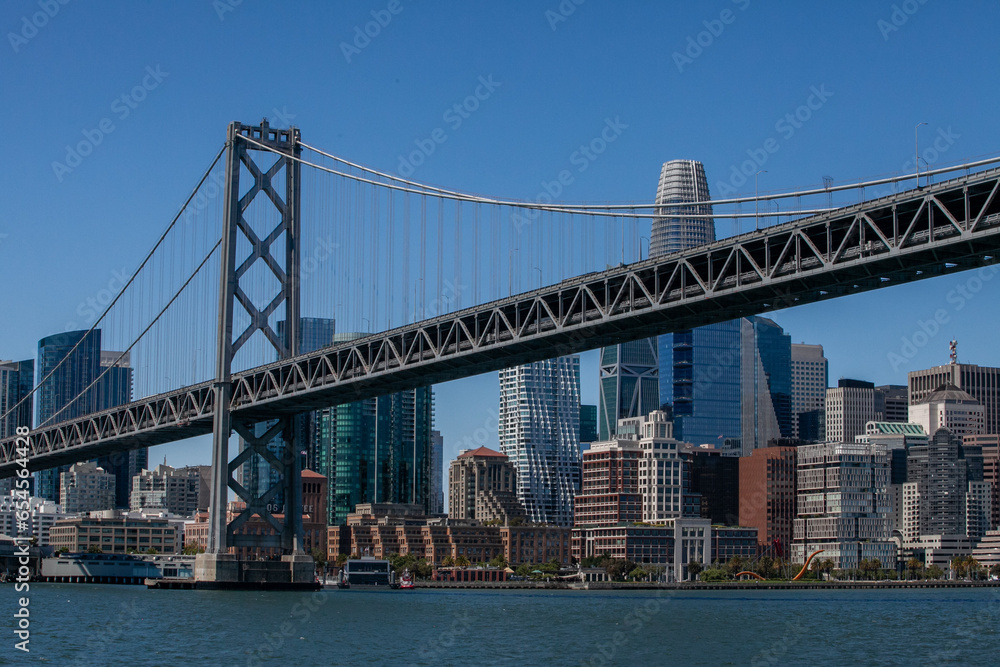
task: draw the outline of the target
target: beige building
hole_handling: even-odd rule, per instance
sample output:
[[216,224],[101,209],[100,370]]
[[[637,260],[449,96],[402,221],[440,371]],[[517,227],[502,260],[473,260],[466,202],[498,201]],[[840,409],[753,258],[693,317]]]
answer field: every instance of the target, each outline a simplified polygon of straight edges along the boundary
[[516,494],[517,471],[506,455],[485,447],[481,447],[474,450],[463,451],[451,464],[449,470],[449,517],[456,519],[473,519],[484,522],[499,521],[506,524],[513,519],[524,520],[526,513]]
[[76,514],[114,509],[115,505],[115,476],[92,462],[83,462],[72,465],[69,470],[60,474],[60,505],[66,514]]
[[181,547],[177,532],[177,528],[166,519],[145,519],[129,517],[103,518],[94,518],[89,517],[58,520],[50,530],[50,545],[57,551],[64,547],[74,553],[87,551],[93,546],[105,553],[123,554],[132,551],[145,552],[152,548],[161,553],[176,553]]
[[132,487],[130,497],[130,506],[133,511],[144,509],[165,509],[175,514],[192,517],[199,509],[207,509],[199,504],[202,481],[202,465],[178,469],[162,464],[151,470],[143,470],[132,478]]

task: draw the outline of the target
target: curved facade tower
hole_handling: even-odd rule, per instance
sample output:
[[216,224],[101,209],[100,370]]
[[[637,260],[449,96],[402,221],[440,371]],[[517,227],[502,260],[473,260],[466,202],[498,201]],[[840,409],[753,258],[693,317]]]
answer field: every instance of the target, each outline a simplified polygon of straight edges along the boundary
[[[714,223],[711,217],[703,218],[666,218],[653,220],[649,256],[653,257],[668,254],[716,241]],[[710,198],[704,166],[701,162],[692,160],[674,160],[664,163],[661,169],[655,203],[659,205],[698,201],[706,201]],[[659,209],[659,213],[688,213],[711,216],[712,212],[711,204],[681,209],[668,206]]]

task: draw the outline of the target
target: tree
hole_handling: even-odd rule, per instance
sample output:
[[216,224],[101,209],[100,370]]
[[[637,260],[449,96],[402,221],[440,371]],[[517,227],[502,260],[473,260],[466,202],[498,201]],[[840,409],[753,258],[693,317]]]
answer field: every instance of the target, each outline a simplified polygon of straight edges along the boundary
[[628,573],[628,578],[634,581],[638,581],[646,578],[649,574],[640,566],[638,566]]
[[67,553],[69,552],[69,548],[65,546],[61,546],[55,553],[58,554],[62,554]]
[[932,565],[926,569],[926,574],[928,578],[933,579],[941,579],[945,572],[939,566],[935,565]]
[[745,561],[741,556],[737,555],[732,557],[726,565],[726,569],[728,570],[730,577],[734,576],[745,569]]
[[92,544],[87,548],[87,553],[92,554],[99,554],[104,553],[102,549],[99,545]]
[[325,567],[327,562],[326,553],[318,548],[314,548],[311,553],[314,560],[316,569],[321,570]]
[[496,568],[506,568],[508,564],[506,558],[501,554],[499,554],[489,561],[489,565]]
[[463,568],[470,567],[471,563],[468,558],[464,555],[459,555],[455,560],[455,566]]
[[1000,564],[994,564],[989,567],[989,574],[993,577],[1000,577]]
[[968,564],[966,558],[961,556],[955,556],[951,562],[951,567],[955,574],[959,578],[965,578],[968,573]]
[[339,553],[335,560],[334,563],[338,568],[343,568],[349,558],[348,554]]
[[725,581],[731,579],[732,577],[728,570],[728,565],[727,568],[717,567],[708,568],[702,571],[699,578],[704,582],[712,582]]
[[441,567],[455,567],[455,562],[454,558],[450,555],[446,555],[441,561]]
[[637,565],[636,563],[626,560],[613,559],[606,569],[609,576],[613,581],[623,581],[626,575],[634,569]]
[[522,577],[526,577],[530,575],[533,568],[530,564],[526,563],[522,563],[516,568],[515,572],[516,576]]
[[159,554],[159,551],[154,547],[149,547],[146,551],[145,553],[149,555],[155,555]]
[[918,558],[910,558],[905,565],[910,579],[918,579],[923,569],[923,564]]
[[771,578],[774,568],[774,560],[772,557],[765,555],[759,559],[755,570],[757,574],[766,579]]
[[188,542],[184,547],[182,551],[183,555],[196,555],[205,552],[205,549],[195,542]]
[[693,578],[697,578],[698,574],[702,572],[704,568],[700,562],[696,560],[691,560],[688,564],[687,568],[688,572]]

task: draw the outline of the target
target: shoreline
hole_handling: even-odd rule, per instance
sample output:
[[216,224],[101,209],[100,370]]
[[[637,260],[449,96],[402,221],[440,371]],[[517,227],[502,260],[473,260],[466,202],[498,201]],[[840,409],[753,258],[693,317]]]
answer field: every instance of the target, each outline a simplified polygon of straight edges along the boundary
[[879,581],[839,581],[819,582],[813,581],[801,582],[783,581],[749,582],[690,582],[665,584],[651,583],[609,582],[440,582],[429,581],[417,582],[415,588],[438,589],[473,589],[484,590],[500,589],[578,590],[583,591],[662,590],[681,591],[736,590],[740,591],[755,590],[803,590],[888,589],[963,588],[989,588],[1000,587],[1000,581],[913,581],[883,580]]

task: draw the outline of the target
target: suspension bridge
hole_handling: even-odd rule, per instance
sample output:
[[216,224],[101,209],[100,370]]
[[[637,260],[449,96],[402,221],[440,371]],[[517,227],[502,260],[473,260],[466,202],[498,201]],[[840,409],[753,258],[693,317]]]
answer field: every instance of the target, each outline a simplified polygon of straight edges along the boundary
[[[913,189],[898,189],[911,175],[789,193],[678,204],[570,204],[496,199],[427,185],[365,167],[303,143],[298,128],[274,129],[265,121],[256,126],[231,123],[226,141],[174,219],[90,329],[103,335],[102,348],[121,350],[115,362],[134,360],[135,401],[93,413],[73,406],[99,379],[23,437],[0,440],[0,477],[213,433],[209,551],[201,577],[224,580],[233,574],[226,558],[228,547],[269,544],[301,556],[301,485],[291,420],[307,411],[734,318],[852,294],[992,264],[1000,247],[1000,158],[925,172]],[[784,222],[767,212],[765,226],[676,254],[642,257],[642,224],[663,217],[695,218],[694,206],[713,205],[712,218],[730,218],[738,225],[760,215],[741,206],[795,198]],[[281,481],[263,494],[242,487],[232,473],[255,455],[279,472]],[[307,342],[299,323],[308,317],[330,318],[340,335],[320,343]],[[237,529],[254,513],[269,521],[279,534],[273,538],[237,534]],[[860,201],[811,209],[800,206],[803,198],[832,196],[857,193]],[[242,514],[226,525],[229,490],[247,504]],[[272,516],[266,503],[281,491],[290,508],[280,519]],[[892,195],[865,201],[864,188],[893,186]],[[287,455],[277,457],[266,444],[283,432]],[[235,430],[247,446],[231,460],[228,441]],[[34,389],[43,392],[55,368]]]

